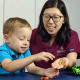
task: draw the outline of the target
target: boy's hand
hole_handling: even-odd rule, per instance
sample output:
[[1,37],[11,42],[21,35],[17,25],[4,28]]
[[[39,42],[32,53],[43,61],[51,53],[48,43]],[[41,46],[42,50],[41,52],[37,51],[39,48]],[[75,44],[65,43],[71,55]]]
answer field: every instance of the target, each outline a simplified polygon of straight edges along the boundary
[[52,63],[52,67],[56,69],[66,68],[68,66],[69,62],[68,58],[64,57],[62,58],[60,58],[56,60]]
[[43,60],[47,62],[48,61],[51,59],[52,61],[55,57],[55,56],[48,52],[40,52],[40,53],[35,55],[35,61],[39,61]]

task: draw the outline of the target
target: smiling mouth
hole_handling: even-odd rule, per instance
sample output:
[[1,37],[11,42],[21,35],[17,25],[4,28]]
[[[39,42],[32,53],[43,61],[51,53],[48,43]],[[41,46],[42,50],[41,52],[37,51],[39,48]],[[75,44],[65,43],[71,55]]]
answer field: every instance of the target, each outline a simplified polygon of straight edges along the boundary
[[22,50],[27,50],[27,47],[22,47],[21,46]]
[[47,26],[50,28],[56,28],[56,26]]
[[48,26],[48,29],[51,31],[55,29],[57,27],[55,26]]

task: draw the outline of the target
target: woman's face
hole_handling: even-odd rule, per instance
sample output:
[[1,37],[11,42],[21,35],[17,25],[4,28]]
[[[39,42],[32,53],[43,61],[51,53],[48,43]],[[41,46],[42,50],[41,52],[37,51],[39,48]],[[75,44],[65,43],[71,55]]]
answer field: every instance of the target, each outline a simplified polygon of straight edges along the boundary
[[58,32],[62,26],[63,23],[64,25],[64,17],[60,10],[57,8],[53,8],[55,7],[46,9],[45,10],[43,14],[43,23],[46,30],[51,36],[56,36]]

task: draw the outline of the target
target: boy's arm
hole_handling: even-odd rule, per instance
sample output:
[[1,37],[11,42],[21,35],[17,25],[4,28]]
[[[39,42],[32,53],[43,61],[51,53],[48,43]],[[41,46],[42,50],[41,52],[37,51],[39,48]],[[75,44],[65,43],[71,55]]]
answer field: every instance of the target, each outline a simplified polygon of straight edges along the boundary
[[9,72],[14,72],[23,68],[31,63],[35,61],[39,61],[44,60],[45,61],[49,61],[50,59],[53,60],[54,56],[51,54],[47,52],[48,53],[42,52],[41,53],[34,55],[21,59],[13,60],[13,61],[8,58],[4,59],[1,63],[3,68],[4,68]]
[[13,61],[8,58],[4,59],[1,63],[3,68],[7,70],[9,72],[14,72],[23,68],[28,65],[34,61],[35,61],[35,56],[31,56],[21,59],[13,60]]

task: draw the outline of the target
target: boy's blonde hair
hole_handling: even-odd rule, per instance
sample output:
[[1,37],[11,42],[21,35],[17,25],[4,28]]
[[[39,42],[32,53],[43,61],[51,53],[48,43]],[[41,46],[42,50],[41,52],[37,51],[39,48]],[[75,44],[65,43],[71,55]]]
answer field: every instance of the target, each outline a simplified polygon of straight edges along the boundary
[[21,27],[25,27],[29,28],[27,27],[31,28],[30,24],[27,22],[27,20],[17,17],[13,17],[15,18],[10,18],[7,20],[6,21],[3,25],[3,34],[13,33],[14,30],[18,27],[23,28]]

